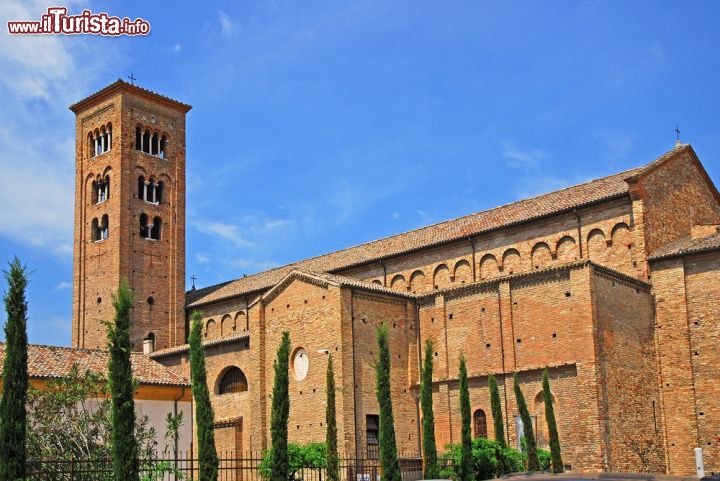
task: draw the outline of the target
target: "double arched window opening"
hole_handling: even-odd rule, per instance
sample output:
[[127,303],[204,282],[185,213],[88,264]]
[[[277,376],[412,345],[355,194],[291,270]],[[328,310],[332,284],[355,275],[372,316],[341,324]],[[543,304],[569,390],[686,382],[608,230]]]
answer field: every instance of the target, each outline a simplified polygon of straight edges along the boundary
[[112,124],[108,124],[88,134],[88,152],[90,157],[96,157],[112,149]]
[[152,132],[147,128],[143,130],[139,125],[136,129],[135,149],[137,150],[163,159],[166,158],[166,152],[168,140],[167,135],[162,135],[156,132]]
[[156,182],[154,178],[145,179],[144,175],[138,178],[138,198],[145,201],[156,205],[161,203],[162,199],[164,184],[162,181]]
[[149,219],[145,213],[140,216],[140,236],[147,240],[161,240],[162,221],[160,217],[155,217],[150,224]]
[[92,182],[92,189],[93,203],[96,204],[102,203],[110,199],[110,178],[108,174],[103,178]]
[[94,242],[105,240],[109,237],[109,222],[108,215],[104,214],[100,220],[97,218],[93,219],[91,227],[91,237]]

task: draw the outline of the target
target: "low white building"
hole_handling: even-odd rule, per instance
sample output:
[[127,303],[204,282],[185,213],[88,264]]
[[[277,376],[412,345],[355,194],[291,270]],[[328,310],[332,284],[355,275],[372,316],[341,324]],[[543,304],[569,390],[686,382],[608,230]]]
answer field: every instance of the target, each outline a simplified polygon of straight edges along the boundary
[[[193,456],[193,407],[190,381],[159,363],[140,353],[131,353],[133,377],[139,383],[134,397],[137,416],[147,416],[149,425],[155,429],[157,445],[161,455],[165,445],[166,423],[168,413],[175,415],[183,413],[184,422],[178,431],[173,451],[182,457]],[[89,371],[106,375],[109,356],[106,350],[80,349],[54,346],[28,345],[28,371],[31,385],[38,389],[44,389],[50,380],[66,377],[70,374],[73,366],[77,366],[78,372],[82,373]],[[5,343],[0,343],[0,367],[5,356]],[[92,406],[92,399],[87,406]],[[2,386],[0,379],[0,391]]]

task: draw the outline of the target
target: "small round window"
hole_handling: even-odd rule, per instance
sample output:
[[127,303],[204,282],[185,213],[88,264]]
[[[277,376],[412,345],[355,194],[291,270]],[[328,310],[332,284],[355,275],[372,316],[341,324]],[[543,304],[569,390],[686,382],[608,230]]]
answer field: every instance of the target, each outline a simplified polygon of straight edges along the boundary
[[291,361],[291,368],[294,376],[297,381],[301,381],[305,379],[307,375],[309,367],[309,359],[307,354],[303,347],[298,347],[294,352]]

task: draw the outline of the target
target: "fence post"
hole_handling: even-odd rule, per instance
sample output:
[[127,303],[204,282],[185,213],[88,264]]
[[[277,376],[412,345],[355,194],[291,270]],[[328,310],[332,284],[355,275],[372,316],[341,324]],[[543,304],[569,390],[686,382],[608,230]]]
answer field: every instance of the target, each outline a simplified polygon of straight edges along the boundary
[[73,481],[74,481],[74,461],[71,455],[70,462],[70,480]]

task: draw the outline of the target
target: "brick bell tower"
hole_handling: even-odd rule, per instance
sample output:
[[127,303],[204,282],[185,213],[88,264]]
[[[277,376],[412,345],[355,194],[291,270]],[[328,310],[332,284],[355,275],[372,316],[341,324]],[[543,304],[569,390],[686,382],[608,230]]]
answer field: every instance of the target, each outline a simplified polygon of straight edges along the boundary
[[185,286],[185,117],[191,106],[119,80],[70,107],[76,115],[76,172],[72,338],[74,348],[105,348],[107,343],[105,322],[113,319],[112,295],[124,276],[135,293],[132,336],[133,350],[146,352],[173,346],[185,342],[184,290]]

